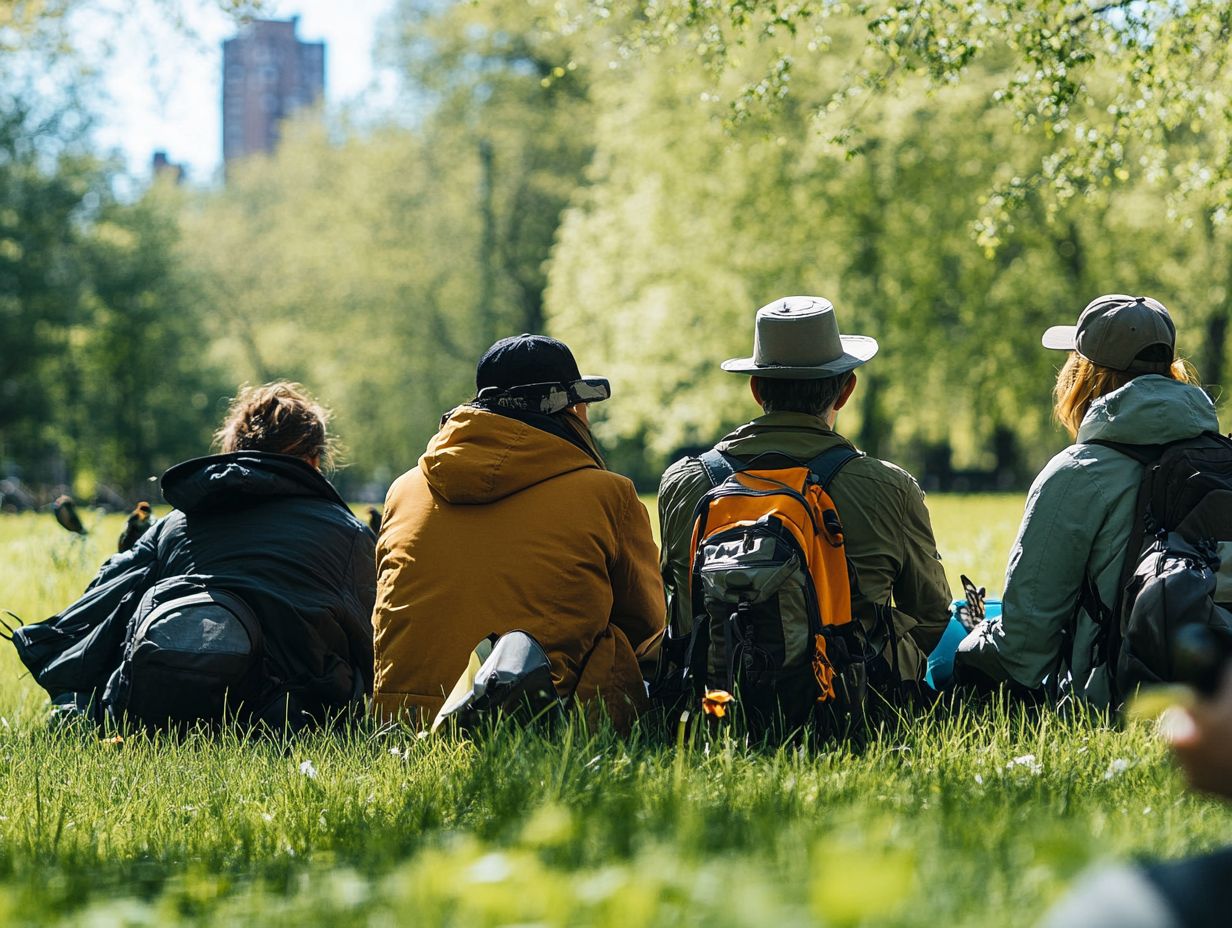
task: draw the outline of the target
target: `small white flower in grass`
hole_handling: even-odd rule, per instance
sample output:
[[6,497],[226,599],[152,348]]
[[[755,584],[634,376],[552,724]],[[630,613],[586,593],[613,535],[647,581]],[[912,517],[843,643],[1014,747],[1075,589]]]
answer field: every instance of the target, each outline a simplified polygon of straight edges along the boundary
[[1038,762],[1034,754],[1026,754],[1014,758],[1006,765],[1006,769],[1022,768],[1034,775],[1038,775],[1042,772],[1043,768],[1042,764]]
[[1109,766],[1103,777],[1106,781],[1111,780],[1128,770],[1131,765],[1127,759],[1123,758],[1116,758],[1110,762]]
[[1149,815],[1152,811],[1152,807],[1148,806],[1143,809],[1143,815]]
[[302,775],[311,779],[316,779],[319,772],[311,760],[306,760],[299,765],[299,771]]
[[977,773],[974,777],[975,782],[980,785],[984,785],[984,779],[982,774]]
[[275,816],[271,813],[266,812],[261,814],[262,820],[267,823],[273,822]]

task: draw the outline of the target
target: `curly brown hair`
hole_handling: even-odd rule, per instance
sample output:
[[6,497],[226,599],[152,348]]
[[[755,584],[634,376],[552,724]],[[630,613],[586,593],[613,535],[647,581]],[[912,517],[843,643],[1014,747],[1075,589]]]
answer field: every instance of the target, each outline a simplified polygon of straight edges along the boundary
[[258,386],[244,385],[230,405],[222,427],[214,434],[215,441],[222,453],[250,450],[278,453],[297,457],[326,469],[332,466],[337,442],[326,434],[330,411],[314,399],[301,384],[285,381],[278,381]]

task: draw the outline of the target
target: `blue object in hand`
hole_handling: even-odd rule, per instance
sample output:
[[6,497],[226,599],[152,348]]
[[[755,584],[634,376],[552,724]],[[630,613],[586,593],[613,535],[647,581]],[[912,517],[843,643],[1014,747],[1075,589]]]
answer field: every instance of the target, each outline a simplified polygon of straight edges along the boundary
[[[956,600],[951,604],[950,619],[942,638],[929,656],[925,682],[935,690],[939,691],[949,685],[952,679],[956,652],[960,644],[969,632],[967,628],[958,617],[958,609],[967,605],[966,600]],[[1000,618],[1002,605],[1000,600],[989,599],[984,602],[985,621]]]

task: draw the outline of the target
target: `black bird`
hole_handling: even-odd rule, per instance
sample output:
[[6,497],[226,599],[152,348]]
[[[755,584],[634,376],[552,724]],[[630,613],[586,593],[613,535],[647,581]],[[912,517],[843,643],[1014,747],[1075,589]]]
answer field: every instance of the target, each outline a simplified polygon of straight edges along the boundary
[[149,529],[152,524],[150,503],[141,500],[136,506],[134,510],[127,518],[125,526],[119,538],[118,545],[118,552],[122,553],[132,548],[143,534]]
[[85,536],[87,532],[77,513],[73,499],[66,495],[62,495],[53,502],[53,512],[58,523],[65,529],[79,535]]
[[379,535],[382,522],[382,512],[373,506],[369,506],[367,511],[368,519],[368,524],[374,535]]

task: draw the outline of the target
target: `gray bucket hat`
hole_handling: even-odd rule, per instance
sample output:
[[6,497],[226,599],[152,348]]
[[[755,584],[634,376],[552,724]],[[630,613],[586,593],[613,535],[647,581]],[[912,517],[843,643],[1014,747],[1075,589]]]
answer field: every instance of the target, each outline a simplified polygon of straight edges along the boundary
[[[1096,298],[1086,306],[1075,325],[1052,326],[1043,334],[1042,343],[1046,348],[1076,351],[1091,362],[1116,371],[1139,373],[1164,373],[1170,368],[1175,352],[1176,328],[1165,305],[1150,297],[1119,294],[1108,294]],[[1139,357],[1146,349],[1160,347],[1159,357]]]
[[759,309],[756,315],[753,357],[726,360],[721,366],[724,371],[774,379],[820,379],[847,373],[871,359],[878,351],[877,341],[871,337],[840,334],[833,305],[826,298],[811,296],[793,296],[779,299]]

